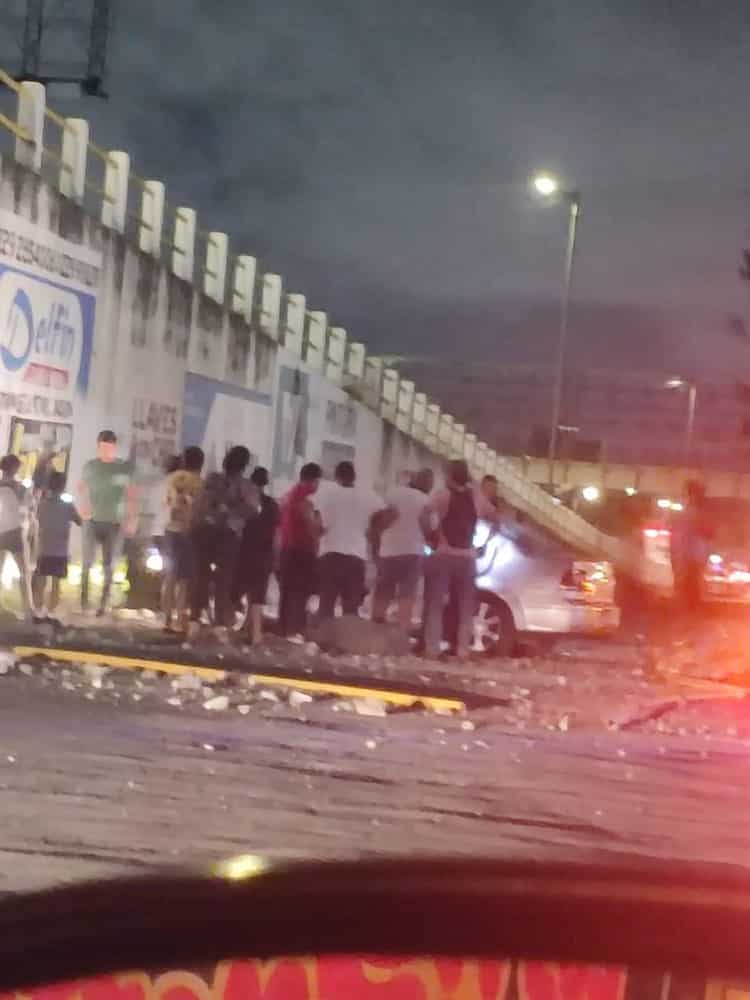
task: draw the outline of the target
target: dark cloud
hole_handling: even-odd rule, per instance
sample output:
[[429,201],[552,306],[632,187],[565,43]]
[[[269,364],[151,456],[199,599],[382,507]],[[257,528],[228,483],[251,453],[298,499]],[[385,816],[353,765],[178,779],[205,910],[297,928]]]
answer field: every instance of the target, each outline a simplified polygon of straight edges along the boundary
[[[229,230],[234,249],[253,252],[359,336],[429,348],[436,323],[462,322],[469,304],[475,327],[497,332],[498,344],[514,324],[514,303],[533,299],[554,303],[559,288],[564,227],[561,211],[533,204],[525,184],[530,170],[541,164],[557,170],[584,195],[576,286],[577,300],[683,310],[672,314],[673,346],[681,329],[711,328],[713,364],[723,361],[722,315],[746,308],[735,265],[750,219],[750,131],[747,127],[748,35],[744,5],[738,1],[582,0],[567,5],[551,0],[467,0],[261,0],[121,0],[112,49],[109,104],[64,108],[90,117],[100,143],[130,150],[137,172],[166,179],[171,200],[196,205],[204,226]],[[628,322],[612,324],[627,343]],[[538,333],[528,325],[529,344]]]

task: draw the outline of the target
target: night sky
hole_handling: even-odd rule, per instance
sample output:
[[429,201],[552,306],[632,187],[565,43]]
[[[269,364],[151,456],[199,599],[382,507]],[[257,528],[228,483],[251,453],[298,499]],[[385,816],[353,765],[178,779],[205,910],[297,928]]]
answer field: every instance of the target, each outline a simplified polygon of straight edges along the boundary
[[202,226],[229,231],[233,250],[257,254],[266,268],[282,273],[287,290],[305,292],[312,307],[325,309],[355,337],[380,347],[421,355],[461,350],[480,357],[491,347],[497,359],[544,361],[554,329],[565,229],[564,211],[532,202],[526,179],[538,166],[556,170],[584,195],[570,349],[593,362],[631,366],[750,368],[750,351],[725,333],[727,313],[750,312],[750,296],[737,278],[738,257],[750,227],[750,42],[746,4],[716,0],[577,0],[573,3],[417,0],[120,0],[111,54],[108,104],[52,101],[65,113],[89,116],[95,138],[105,146],[128,149],[139,174],[165,179],[170,200],[196,206]]

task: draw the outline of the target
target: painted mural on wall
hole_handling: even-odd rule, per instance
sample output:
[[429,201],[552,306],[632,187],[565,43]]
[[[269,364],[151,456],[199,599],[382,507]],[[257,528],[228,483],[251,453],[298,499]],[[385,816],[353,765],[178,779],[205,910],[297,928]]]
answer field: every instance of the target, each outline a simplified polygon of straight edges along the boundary
[[185,377],[182,429],[182,446],[199,445],[206,453],[206,470],[213,471],[220,467],[227,450],[234,445],[244,445],[250,450],[253,464],[267,464],[270,447],[271,417],[271,398],[270,394],[219,381],[209,377],[188,372]]
[[89,386],[97,293],[102,259],[97,252],[66,240],[11,213],[0,211],[0,450],[13,449],[23,458],[25,476],[31,477],[41,456],[52,457],[55,464],[67,468],[74,428]]
[[[667,973],[590,965],[524,961],[414,958],[338,957],[336,956],[222,962],[210,969],[199,972],[172,969],[153,976],[141,971],[23,991],[23,1000],[728,1000],[748,1000],[747,985],[673,976]],[[0,1000],[16,1000],[21,994],[10,994]]]
[[179,451],[179,406],[143,397],[136,397],[133,402],[131,426],[131,454],[140,469],[145,472],[159,472],[164,468],[165,460]]
[[298,470],[304,462],[319,459],[319,454],[308,454],[310,436],[308,430],[310,403],[310,375],[302,369],[281,365],[278,378],[273,447],[272,475],[274,479],[290,482],[296,478]]
[[69,469],[73,437],[73,424],[57,422],[45,422],[14,416],[11,419],[8,451],[18,456],[21,460],[19,475],[20,480],[32,480],[36,469],[41,463],[45,463],[45,468],[51,468],[64,474],[68,473]]
[[340,401],[329,399],[326,406],[325,431],[327,436],[352,440],[356,437],[357,429],[357,404],[351,399]]

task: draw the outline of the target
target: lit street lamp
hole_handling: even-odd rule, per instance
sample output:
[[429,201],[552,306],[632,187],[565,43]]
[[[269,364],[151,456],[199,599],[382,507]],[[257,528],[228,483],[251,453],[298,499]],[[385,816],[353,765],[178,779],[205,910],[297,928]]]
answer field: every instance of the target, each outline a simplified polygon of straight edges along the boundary
[[563,200],[568,206],[569,211],[568,232],[565,257],[563,290],[562,295],[553,398],[553,406],[548,455],[550,488],[554,493],[555,467],[562,399],[569,307],[577,233],[577,227],[581,204],[580,192],[563,190],[556,176],[546,173],[539,173],[532,180],[532,188],[539,197],[552,201]]
[[697,385],[692,381],[679,377],[674,377],[664,382],[664,389],[687,390],[688,394],[688,408],[685,435],[683,462],[685,469],[690,466],[692,458],[695,414],[697,394]]

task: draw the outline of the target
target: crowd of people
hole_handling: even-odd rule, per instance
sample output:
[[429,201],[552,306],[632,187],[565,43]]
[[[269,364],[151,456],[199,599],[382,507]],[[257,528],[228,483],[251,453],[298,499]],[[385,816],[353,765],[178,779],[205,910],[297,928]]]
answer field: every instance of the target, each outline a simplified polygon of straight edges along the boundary
[[359,614],[366,594],[366,565],[371,556],[376,559],[377,573],[372,605],[373,619],[384,623],[395,600],[399,625],[406,631],[413,627],[420,584],[424,579],[424,649],[427,656],[438,656],[445,627],[459,656],[469,652],[474,604],[474,534],[477,518],[500,521],[497,481],[488,475],[478,489],[470,480],[466,462],[449,463],[445,489],[433,494],[433,474],[430,468],[407,474],[382,497],[358,483],[352,462],[339,462],[332,482],[323,481],[322,469],[316,462],[303,465],[297,482],[278,503],[266,491],[269,481],[267,469],[258,466],[246,477],[250,456],[246,448],[237,445],[226,454],[222,471],[202,478],[203,453],[191,446],[165,477],[162,505],[166,514],[163,547],[167,561],[161,601],[166,630],[191,633],[200,628],[213,588],[213,625],[223,631],[231,627],[243,598],[247,606],[247,642],[257,645],[263,638],[263,615],[271,573],[276,573],[279,585],[279,632],[294,644],[305,641],[311,597],[318,594],[318,619]]
[[[448,462],[445,487],[435,492],[433,470],[405,471],[383,497],[358,483],[353,463],[340,461],[332,481],[324,481],[321,467],[313,462],[303,465],[297,482],[278,503],[267,492],[269,472],[259,465],[248,475],[252,455],[240,445],[228,449],[221,471],[204,475],[204,453],[192,445],[166,463],[154,529],[165,559],[161,606],[166,632],[194,635],[204,621],[212,598],[212,627],[225,632],[235,622],[238,606],[247,603],[247,641],[255,645],[263,640],[263,612],[272,573],[279,580],[279,632],[294,643],[304,641],[312,595],[318,594],[318,618],[359,614],[366,594],[366,565],[372,557],[377,567],[371,617],[385,623],[393,603],[399,627],[410,631],[418,615],[417,598],[424,593],[422,648],[429,657],[438,655],[445,634],[460,657],[469,651],[475,600],[473,539],[478,518],[499,524],[501,513],[496,480],[489,475],[478,485],[471,481],[466,461]],[[23,610],[38,621],[50,618],[59,606],[61,581],[67,578],[71,525],[82,527],[81,607],[88,611],[91,570],[98,551],[101,557],[102,585],[97,615],[105,614],[110,600],[114,566],[122,539],[136,532],[140,499],[132,462],[118,458],[116,434],[106,429],[98,435],[96,457],[84,465],[76,501],[64,494],[65,476],[52,470],[29,492],[17,481],[20,461],[12,454],[0,461],[0,552],[11,553],[18,567]],[[24,523],[32,523],[32,557],[24,536]]]

